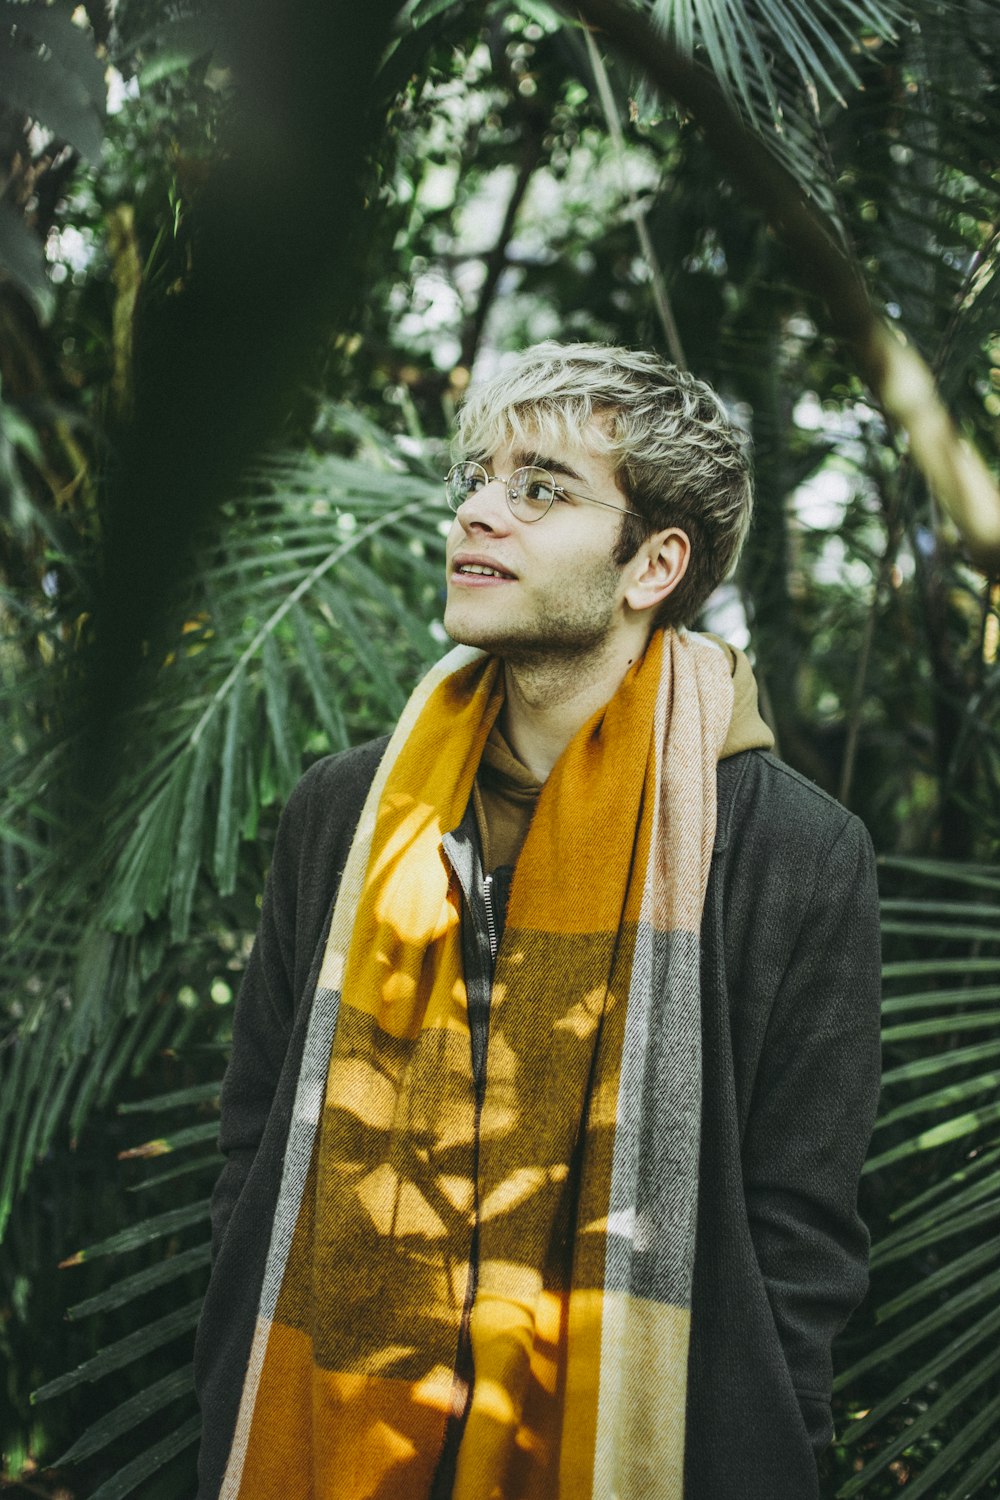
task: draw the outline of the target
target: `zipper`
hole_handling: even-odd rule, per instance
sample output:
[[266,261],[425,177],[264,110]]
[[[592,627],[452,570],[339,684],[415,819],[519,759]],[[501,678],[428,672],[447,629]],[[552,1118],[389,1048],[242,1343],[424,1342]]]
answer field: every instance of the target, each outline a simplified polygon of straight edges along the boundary
[[[458,1455],[471,1404],[474,1376],[471,1340],[471,1317],[476,1298],[479,1272],[479,1228],[477,1203],[469,1250],[469,1272],[457,1341],[451,1404],[429,1494],[428,1500],[451,1500]],[[467,875],[468,884],[463,883],[455,851],[449,848],[445,839],[446,853],[462,885],[468,909],[475,923],[476,946],[481,954],[482,924],[478,919],[476,903],[469,898],[475,891],[479,874],[474,865]],[[493,875],[485,875],[480,882],[491,963],[495,964],[498,942],[492,886]],[[482,1099],[478,1077],[475,1084],[474,1177],[478,1184]]]
[[[477,1202],[469,1254],[469,1274],[460,1324],[455,1361],[455,1381],[459,1391],[453,1390],[453,1404],[446,1426],[443,1444],[436,1468],[429,1500],[451,1500],[458,1455],[470,1409],[475,1376],[471,1342],[471,1319],[477,1292],[479,1272],[479,1210]],[[493,874],[484,874],[481,887],[491,965],[495,965],[499,945],[494,907]],[[483,1099],[482,1087],[478,1077],[475,1083],[474,1171],[477,1201],[478,1192],[481,1118]],[[481,940],[481,925],[477,923],[478,934]],[[456,1395],[460,1395],[460,1403],[455,1400]]]
[[485,875],[483,886],[483,895],[491,960],[495,963],[498,948],[492,894],[493,875]]

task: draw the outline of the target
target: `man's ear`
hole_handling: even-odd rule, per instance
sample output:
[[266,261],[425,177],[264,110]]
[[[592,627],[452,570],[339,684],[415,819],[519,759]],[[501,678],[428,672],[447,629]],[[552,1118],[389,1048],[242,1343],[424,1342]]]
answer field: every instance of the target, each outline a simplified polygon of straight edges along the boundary
[[668,528],[647,537],[635,555],[626,566],[626,573],[630,580],[625,593],[625,601],[633,610],[643,611],[655,608],[676,589],[685,575],[690,562],[691,546],[687,533],[678,528]]

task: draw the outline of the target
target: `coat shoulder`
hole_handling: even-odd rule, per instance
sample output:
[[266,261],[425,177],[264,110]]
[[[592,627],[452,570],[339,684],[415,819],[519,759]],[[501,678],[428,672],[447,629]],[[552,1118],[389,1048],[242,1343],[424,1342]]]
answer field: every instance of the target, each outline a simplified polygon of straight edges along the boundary
[[783,761],[771,751],[757,751],[756,758],[761,764],[761,774],[773,778],[775,786],[780,788],[784,795],[797,803],[809,805],[816,816],[841,819],[853,816],[835,797]]
[[822,788],[769,752],[755,749],[743,752],[720,765],[720,823],[717,847],[725,847],[733,838],[757,828],[766,833],[769,841],[800,848],[807,843],[818,851],[831,849],[844,835],[850,845],[868,841],[868,834],[862,821]]
[[279,881],[287,894],[292,886],[298,891],[300,904],[299,919],[307,924],[299,933],[298,947],[310,956],[310,941],[332,903],[348,851],[372,782],[389,740],[386,736],[318,760],[302,776],[290,796],[281,817],[275,861]]
[[325,801],[335,795],[339,798],[351,799],[353,794],[364,800],[389,741],[389,736],[385,735],[345,750],[325,756],[314,763],[302,776],[291,794],[288,805],[315,804],[316,800]]
[[306,851],[312,846],[321,846],[340,839],[344,834],[353,835],[369,789],[388,742],[387,735],[344,751],[324,756],[307,769],[295,786],[285,806],[281,820],[281,838],[293,847]]

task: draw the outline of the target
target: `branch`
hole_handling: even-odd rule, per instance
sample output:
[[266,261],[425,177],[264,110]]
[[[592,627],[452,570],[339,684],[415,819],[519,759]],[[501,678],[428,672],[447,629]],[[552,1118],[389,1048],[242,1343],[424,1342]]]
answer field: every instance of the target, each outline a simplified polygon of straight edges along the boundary
[[918,352],[874,307],[858,264],[845,249],[836,232],[791,174],[777,161],[731,105],[710,73],[684,54],[637,7],[614,0],[561,0],[568,14],[580,13],[589,25],[602,29],[615,48],[694,119],[730,178],[759,209],[795,259],[801,279],[824,301],[833,333],[853,347],[859,371],[888,419],[908,433],[910,454],[962,536],[972,562],[990,577],[1000,574],[1000,490],[980,456],[961,435],[940,398],[932,373]]
[[628,177],[625,141],[607,71],[590,29],[585,32],[588,55],[621,175],[627,192],[641,250],[651,277],[654,300],[671,358],[678,367],[686,370],[688,366],[660,264],[649,231],[644,208],[639,202]]
[[533,127],[529,121],[523,141],[520,166],[496,241],[492,249],[484,256],[486,273],[474,314],[463,335],[459,363],[467,369],[472,369],[489,313],[493,307],[502,274],[507,264],[506,248],[513,235],[518,214],[532,178],[542,158],[544,131]]
[[894,517],[890,522],[885,549],[876,574],[871,602],[866,618],[861,647],[856,664],[837,799],[849,808],[865,701],[865,691],[876,625],[884,591],[890,578],[903,531]]
[[518,216],[532,179],[545,154],[545,137],[551,121],[548,112],[521,96],[518,89],[518,79],[507,64],[499,39],[499,30],[494,30],[490,44],[496,71],[506,68],[513,104],[520,114],[523,123],[521,158],[518,172],[495,244],[485,257],[485,276],[475,311],[462,336],[459,363],[468,370],[472,369],[490,312],[494,304],[503,272],[508,264],[507,247],[513,236]]

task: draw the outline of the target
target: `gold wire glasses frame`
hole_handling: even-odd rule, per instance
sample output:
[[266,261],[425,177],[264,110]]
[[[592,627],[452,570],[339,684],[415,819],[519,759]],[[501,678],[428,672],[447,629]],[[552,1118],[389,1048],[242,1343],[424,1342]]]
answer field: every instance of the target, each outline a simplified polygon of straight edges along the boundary
[[555,482],[551,474],[543,468],[532,466],[518,468],[505,480],[490,475],[484,466],[473,460],[454,464],[445,479],[446,498],[450,507],[456,513],[462,503],[495,479],[499,479],[504,486],[508,507],[517,518],[525,522],[535,522],[543,518],[557,498],[570,498],[636,516],[638,512],[611,503],[573,494]]

